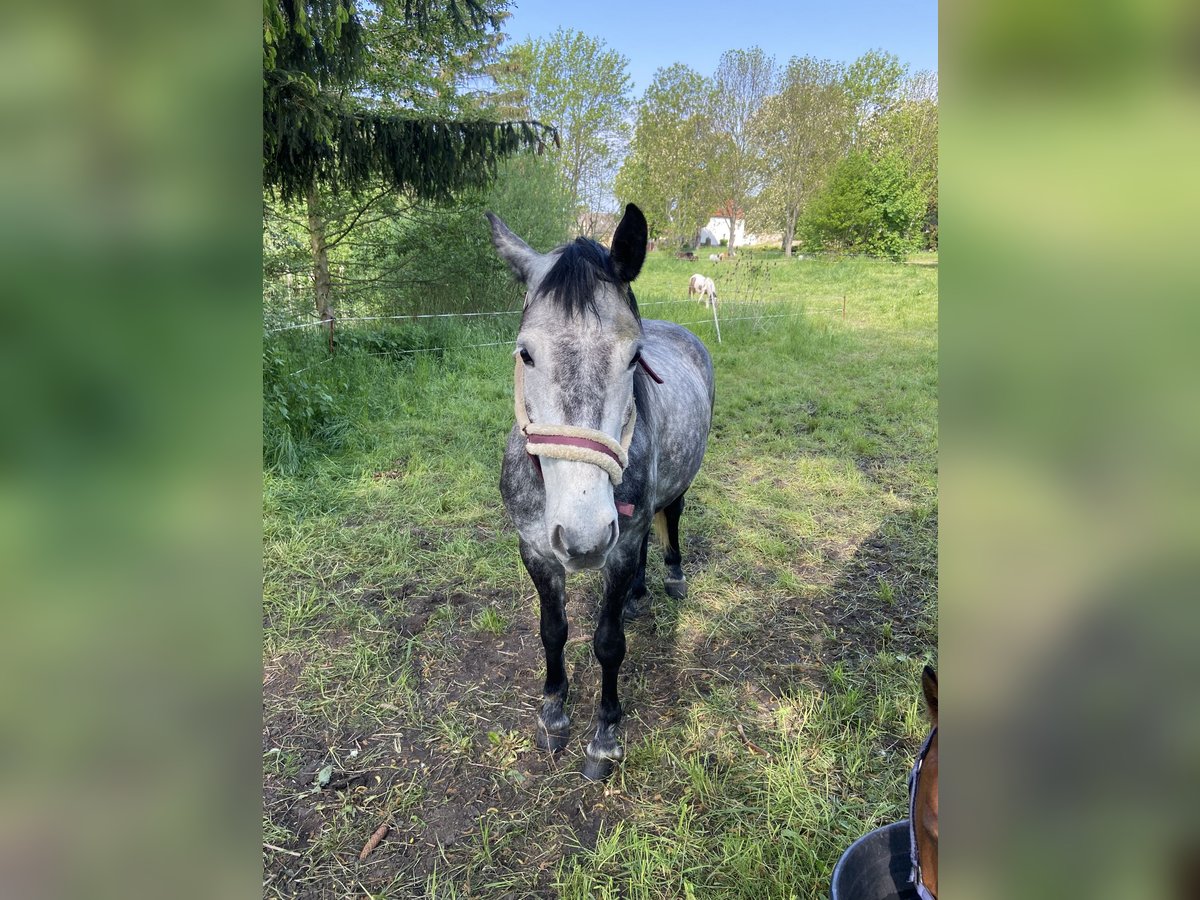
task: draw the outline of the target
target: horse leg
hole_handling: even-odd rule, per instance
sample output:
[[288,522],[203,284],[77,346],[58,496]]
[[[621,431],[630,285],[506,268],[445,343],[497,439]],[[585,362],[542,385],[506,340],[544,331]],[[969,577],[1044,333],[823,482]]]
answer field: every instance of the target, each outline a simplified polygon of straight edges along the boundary
[[568,683],[564,662],[564,651],[568,630],[568,624],[565,609],[565,572],[562,567],[537,555],[521,540],[520,545],[521,557],[540,597],[540,631],[546,659],[546,676],[541,707],[537,719],[535,744],[540,749],[552,752],[562,751],[569,738],[569,719],[564,709],[568,694]]
[[628,597],[625,602],[624,615],[627,620],[640,616],[646,609],[642,602],[648,595],[646,584],[645,575],[649,536],[649,531],[642,540],[638,564]]
[[617,731],[623,713],[618,697],[617,687],[618,673],[626,652],[626,643],[622,619],[622,611],[632,585],[636,567],[636,559],[631,558],[605,570],[605,595],[594,639],[594,653],[602,668],[601,698],[597,713],[597,729],[595,735],[586,747],[583,774],[589,780],[605,780],[611,773],[615,764],[623,758],[624,753]]
[[664,587],[668,596],[680,600],[687,596],[687,582],[682,570],[678,523],[684,507],[684,495],[681,495],[665,507],[662,512],[666,527],[666,539],[664,549],[664,558],[667,568],[667,575],[664,581]]

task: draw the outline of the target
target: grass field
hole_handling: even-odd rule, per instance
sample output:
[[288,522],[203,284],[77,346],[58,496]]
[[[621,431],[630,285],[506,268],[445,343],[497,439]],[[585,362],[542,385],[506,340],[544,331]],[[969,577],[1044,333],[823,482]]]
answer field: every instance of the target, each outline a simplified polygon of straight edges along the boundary
[[[937,265],[933,255],[902,265],[857,259],[785,259],[767,253],[715,265],[652,254],[635,288],[645,316],[690,323],[715,356],[717,398],[708,453],[681,524],[688,599],[672,601],[661,591],[662,557],[651,552],[652,613],[630,625],[621,682],[627,760],[606,785],[584,783],[577,773],[600,682],[589,639],[599,577],[575,575],[569,583],[573,742],[557,760],[535,750],[532,739],[543,674],[536,601],[497,491],[500,456],[511,421],[512,315],[344,331],[336,359],[324,363],[322,335],[303,328],[271,339],[281,366],[301,369],[305,392],[325,393],[330,411],[316,450],[290,446],[264,481],[264,895],[271,897],[819,898],[842,849],[867,829],[906,814],[905,777],[926,729],[919,698],[921,664],[937,660]],[[718,345],[704,306],[682,300],[692,271],[713,275],[719,286],[722,343]],[[391,832],[364,862],[358,852],[378,825]]]

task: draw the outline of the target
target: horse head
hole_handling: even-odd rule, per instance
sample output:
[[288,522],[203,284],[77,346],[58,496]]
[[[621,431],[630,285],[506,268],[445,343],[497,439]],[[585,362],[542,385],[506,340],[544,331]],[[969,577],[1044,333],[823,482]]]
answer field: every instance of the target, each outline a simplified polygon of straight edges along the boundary
[[545,522],[551,547],[567,571],[602,567],[619,536],[618,517],[612,486],[620,482],[635,421],[634,372],[640,360],[643,329],[630,283],[637,278],[646,256],[647,224],[642,212],[631,203],[614,233],[611,251],[584,237],[544,255],[532,249],[497,217],[488,212],[494,248],[526,289],[522,319],[516,343],[516,414],[528,441],[528,452],[537,456],[545,488]]

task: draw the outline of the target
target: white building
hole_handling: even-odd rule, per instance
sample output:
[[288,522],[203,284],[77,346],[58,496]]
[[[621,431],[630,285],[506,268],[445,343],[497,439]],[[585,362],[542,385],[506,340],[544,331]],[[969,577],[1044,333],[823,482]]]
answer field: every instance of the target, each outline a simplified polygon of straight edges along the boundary
[[[712,214],[707,224],[700,229],[698,243],[702,246],[719,246],[723,240],[728,242],[729,234],[729,223],[727,218],[718,211]],[[735,226],[734,230],[736,247],[752,245],[760,242],[760,236],[753,234],[746,234],[744,216],[739,214],[735,220]]]

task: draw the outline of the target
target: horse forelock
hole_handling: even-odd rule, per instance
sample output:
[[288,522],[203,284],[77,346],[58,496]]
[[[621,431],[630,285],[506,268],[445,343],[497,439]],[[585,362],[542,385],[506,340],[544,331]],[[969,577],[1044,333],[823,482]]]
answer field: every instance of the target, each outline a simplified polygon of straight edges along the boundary
[[640,317],[633,291],[618,278],[609,251],[591,239],[581,237],[557,250],[557,258],[531,293],[530,304],[544,299],[571,317],[589,312],[600,319],[600,311],[596,302],[597,295],[604,285],[613,285],[619,292],[623,288],[629,308],[640,324]]

